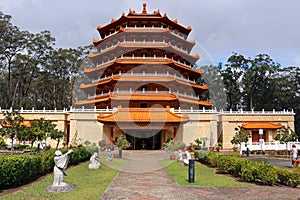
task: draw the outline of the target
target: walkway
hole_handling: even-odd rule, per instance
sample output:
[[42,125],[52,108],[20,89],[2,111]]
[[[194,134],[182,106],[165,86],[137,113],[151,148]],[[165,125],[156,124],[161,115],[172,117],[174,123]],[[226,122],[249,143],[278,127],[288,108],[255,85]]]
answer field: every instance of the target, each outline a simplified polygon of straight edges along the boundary
[[296,200],[300,199],[300,188],[291,188],[283,186],[263,186],[241,187],[187,187],[179,186],[172,178],[164,168],[160,164],[158,160],[168,158],[168,154],[163,151],[123,151],[123,157],[127,158],[128,162],[107,189],[100,199],[103,200],[114,200],[118,199],[127,200],[183,200],[200,199],[206,200],[210,199],[215,200],[250,199],[248,200],[261,199],[275,199]]

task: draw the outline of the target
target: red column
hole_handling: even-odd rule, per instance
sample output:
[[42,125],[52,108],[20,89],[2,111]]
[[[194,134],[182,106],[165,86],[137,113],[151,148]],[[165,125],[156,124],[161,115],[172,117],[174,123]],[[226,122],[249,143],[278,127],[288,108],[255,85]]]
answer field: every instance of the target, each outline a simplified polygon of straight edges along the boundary
[[110,146],[112,149],[113,145],[113,126],[111,126],[110,129]]
[[177,131],[176,127],[173,127],[173,137],[174,135],[173,139],[174,143],[176,141],[176,137]]

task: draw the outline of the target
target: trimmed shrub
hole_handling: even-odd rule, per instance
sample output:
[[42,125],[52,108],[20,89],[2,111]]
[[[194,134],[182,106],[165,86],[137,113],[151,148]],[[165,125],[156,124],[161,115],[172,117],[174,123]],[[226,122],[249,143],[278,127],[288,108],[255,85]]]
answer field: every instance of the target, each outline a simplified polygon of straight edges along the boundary
[[278,175],[278,182],[281,184],[286,185],[292,187],[298,187],[296,186],[300,184],[300,171],[295,170],[291,171],[293,170],[284,169],[279,167],[274,167]]
[[258,166],[259,164],[255,162],[253,162],[250,160],[246,160],[242,163],[241,168],[241,176],[243,180],[250,182],[255,181],[257,177],[258,169],[259,171],[259,166]]
[[202,162],[207,163],[208,165],[209,161],[208,163],[206,156],[209,152],[208,151],[200,150],[195,150],[194,152],[194,156],[196,159],[197,157],[199,161]]
[[[75,165],[79,163],[80,162],[82,162],[88,160],[90,158],[91,154],[87,149],[86,147],[79,147],[81,148],[77,148],[73,149],[73,153],[70,155],[70,159],[69,164],[71,165]],[[63,153],[65,153],[69,150],[65,149],[64,149]]]
[[24,149],[28,147],[29,147],[29,145],[19,144],[15,144],[14,147],[14,149]]
[[0,137],[0,147],[6,147],[7,145],[2,137]]
[[[39,154],[29,155],[14,155],[0,156],[0,189],[4,188],[8,188],[12,187],[19,186],[32,180],[46,173],[53,171],[54,165],[54,157],[55,149],[50,151],[44,152]],[[73,165],[83,161],[89,160],[91,154],[86,148],[82,147],[80,148],[73,149],[73,152],[70,157],[69,165]],[[60,151],[66,153],[66,149]]]
[[239,163],[240,158],[235,157],[228,155],[220,155],[217,164],[217,168],[220,173],[232,174],[236,173],[236,164]]
[[95,146],[85,146],[86,149],[92,154],[96,152],[97,154],[99,151],[99,147]]
[[3,157],[5,156],[0,157],[0,188],[7,188],[10,186],[16,186],[21,185],[27,182],[33,178],[38,174],[42,172],[43,168],[41,162],[41,158],[37,156],[33,155],[10,155],[8,156]]
[[218,166],[217,165],[219,154],[218,154],[215,152],[211,152],[207,153],[206,158],[208,159],[205,159],[209,161],[207,162],[212,165],[214,167]]
[[264,184],[271,185],[273,185],[278,180],[278,176],[277,172],[272,165],[268,164],[259,164],[258,166],[257,179],[261,180]]

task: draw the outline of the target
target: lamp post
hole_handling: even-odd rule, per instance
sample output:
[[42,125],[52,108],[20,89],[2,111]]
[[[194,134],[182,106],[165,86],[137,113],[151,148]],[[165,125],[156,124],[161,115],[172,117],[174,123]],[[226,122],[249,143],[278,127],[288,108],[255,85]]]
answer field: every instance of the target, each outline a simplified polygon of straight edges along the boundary
[[263,129],[259,129],[259,133],[260,137],[259,141],[261,149],[261,156],[262,154],[262,148],[263,140],[262,142]]

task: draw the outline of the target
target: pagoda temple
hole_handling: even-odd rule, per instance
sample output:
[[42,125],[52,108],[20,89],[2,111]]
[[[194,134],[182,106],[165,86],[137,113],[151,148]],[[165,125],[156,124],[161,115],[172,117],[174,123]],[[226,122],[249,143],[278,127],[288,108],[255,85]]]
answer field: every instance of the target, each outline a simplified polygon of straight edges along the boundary
[[194,67],[200,56],[191,54],[195,41],[187,39],[192,27],[184,27],[175,20],[170,20],[166,14],[161,15],[159,10],[149,14],[146,7],[144,3],[142,13],[137,13],[131,9],[127,15],[123,14],[118,20],[112,19],[108,25],[96,27],[102,39],[94,39],[93,43],[97,51],[89,54],[88,58],[93,63],[93,67],[85,68],[84,72],[91,82],[86,84],[81,84],[79,88],[85,92],[88,98],[76,101],[76,105],[87,108],[106,109],[116,109],[113,113],[99,114],[97,120],[104,125],[104,134],[109,134],[109,140],[112,145],[113,138],[120,134],[125,134],[132,145],[131,149],[160,149],[163,143],[170,139],[176,139],[176,134],[181,125],[189,121],[189,117],[183,114],[175,114],[173,109],[193,109],[197,110],[211,107],[211,102],[203,99],[201,95],[208,90],[208,86],[196,84],[198,80],[204,72]]

